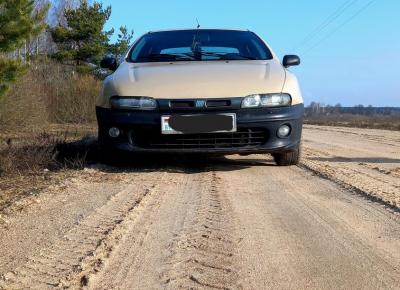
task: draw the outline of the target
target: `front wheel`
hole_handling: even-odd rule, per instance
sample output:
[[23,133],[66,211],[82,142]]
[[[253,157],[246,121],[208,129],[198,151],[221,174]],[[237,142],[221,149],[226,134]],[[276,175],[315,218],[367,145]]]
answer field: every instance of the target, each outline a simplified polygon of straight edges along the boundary
[[281,153],[277,153],[273,154],[274,160],[278,166],[287,166],[296,165],[299,163],[301,154],[301,146],[299,145],[295,150]]
[[106,165],[118,165],[118,164],[121,159],[121,152],[111,146],[104,141],[104,137],[101,132],[103,132],[99,127],[98,144],[98,161]]

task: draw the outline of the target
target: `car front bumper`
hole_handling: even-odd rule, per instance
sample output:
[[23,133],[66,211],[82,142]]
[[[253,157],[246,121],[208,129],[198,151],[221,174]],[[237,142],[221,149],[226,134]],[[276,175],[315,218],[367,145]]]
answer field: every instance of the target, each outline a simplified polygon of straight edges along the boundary
[[[303,103],[288,107],[272,108],[232,109],[206,110],[166,111],[162,110],[156,111],[141,111],[119,110],[97,107],[96,111],[99,128],[99,142],[103,147],[125,151],[140,152],[200,153],[234,154],[269,153],[275,153],[293,151],[299,146],[301,138],[304,110]],[[236,113],[238,133],[222,133],[183,135],[161,135],[161,116],[179,114],[187,115],[196,114],[220,114],[223,113]],[[290,125],[291,133],[287,138],[278,138],[277,131],[281,125]],[[119,137],[115,138],[110,137],[108,132],[111,127],[117,127],[121,133]]]

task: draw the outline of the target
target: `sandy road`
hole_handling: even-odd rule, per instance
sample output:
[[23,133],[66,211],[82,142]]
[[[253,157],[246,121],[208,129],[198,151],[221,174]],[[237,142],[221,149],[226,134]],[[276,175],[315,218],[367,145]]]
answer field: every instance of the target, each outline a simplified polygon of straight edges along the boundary
[[383,130],[379,130],[315,126],[305,126],[305,130],[303,138],[304,143],[303,150],[303,165],[307,168],[344,186],[366,194],[375,199],[396,207],[400,209],[400,132],[395,132]]
[[[398,159],[398,147],[384,147],[400,143],[396,138],[373,141],[384,133],[377,132],[374,140],[359,142],[338,130],[328,133],[320,128],[308,127],[305,133],[305,157],[303,167],[277,168],[266,156],[231,157],[198,161],[180,160],[161,160],[158,165],[139,164],[134,168],[116,169],[98,166],[87,170],[66,184],[64,188],[43,193],[40,201],[29,206],[26,210],[7,216],[7,226],[0,227],[0,289],[49,289],[54,288],[123,289],[400,289],[400,215],[380,203],[373,202],[356,193],[365,192],[370,188],[373,196],[382,196],[390,203],[392,197],[384,194],[391,192],[396,195]],[[337,173],[336,168],[361,172],[354,186]],[[359,188],[367,180],[366,173],[379,181],[377,188],[392,178],[385,190],[378,191],[370,185]],[[362,143],[362,150],[354,146],[350,142]],[[373,147],[386,149],[380,155]],[[377,157],[387,162],[376,162]],[[380,170],[369,167],[378,166]]]

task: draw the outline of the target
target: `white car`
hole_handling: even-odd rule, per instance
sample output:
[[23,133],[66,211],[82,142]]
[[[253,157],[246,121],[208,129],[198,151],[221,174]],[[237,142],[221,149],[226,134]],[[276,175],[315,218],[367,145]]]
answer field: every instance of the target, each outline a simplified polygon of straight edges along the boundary
[[137,152],[205,153],[230,154],[272,153],[278,165],[292,165],[298,163],[304,110],[303,101],[296,77],[288,71],[288,67],[300,64],[299,57],[292,55],[285,56],[282,63],[264,41],[253,32],[246,30],[206,29],[187,29],[150,32],[138,38],[119,65],[114,57],[106,57],[102,62],[102,67],[115,71],[105,79],[102,93],[97,102],[96,107],[99,130],[99,141],[103,154],[111,154],[117,150]]

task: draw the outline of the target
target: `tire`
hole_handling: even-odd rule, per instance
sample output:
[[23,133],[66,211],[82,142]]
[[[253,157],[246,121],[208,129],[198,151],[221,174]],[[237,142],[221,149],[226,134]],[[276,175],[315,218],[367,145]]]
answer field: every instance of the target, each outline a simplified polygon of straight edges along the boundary
[[[109,145],[103,141],[103,136],[99,133],[98,140],[98,161],[106,165],[118,165],[120,160],[121,160],[121,153],[119,152],[114,148],[113,148]],[[101,132],[100,130],[98,131]]]
[[99,145],[98,150],[98,157],[99,162],[104,164],[107,165],[115,165],[119,163],[120,157],[118,153],[113,149],[106,146]]
[[286,152],[273,154],[274,160],[278,166],[289,166],[296,165],[299,163],[301,155],[301,146],[299,145],[295,150]]

